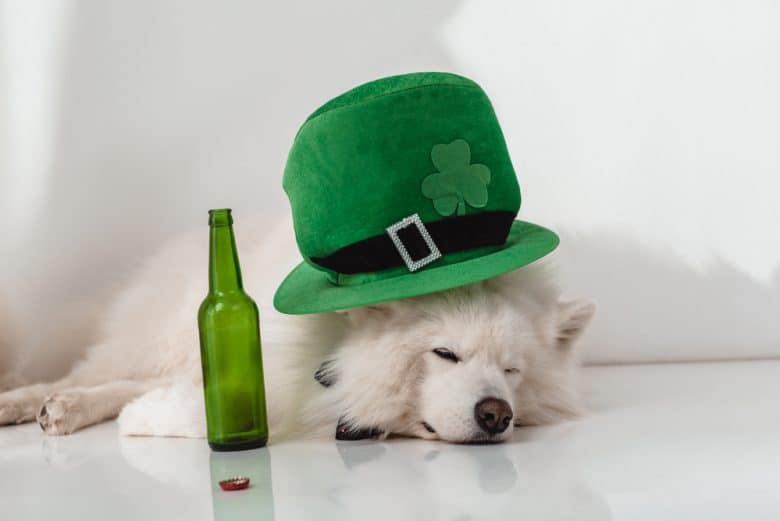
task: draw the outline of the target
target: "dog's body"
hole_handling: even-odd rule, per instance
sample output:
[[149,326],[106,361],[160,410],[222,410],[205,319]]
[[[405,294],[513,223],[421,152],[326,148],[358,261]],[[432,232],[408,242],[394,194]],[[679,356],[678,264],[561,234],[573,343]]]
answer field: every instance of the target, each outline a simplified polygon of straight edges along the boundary
[[[580,411],[575,379],[576,362],[570,347],[592,317],[593,305],[579,301],[562,304],[543,267],[530,266],[494,279],[445,292],[341,312],[306,316],[282,316],[269,306],[275,286],[298,259],[288,221],[270,230],[260,219],[239,219],[236,230],[245,288],[259,303],[271,438],[333,436],[337,429],[344,438],[397,434],[459,442],[502,441],[512,434],[508,424],[540,424],[574,416]],[[66,377],[56,382],[22,387],[0,394],[0,425],[37,420],[47,434],[65,434],[119,415],[120,433],[134,435],[205,436],[196,317],[197,307],[207,292],[207,241],[205,228],[181,238],[150,259],[118,292],[100,322],[99,342],[89,347],[85,357]]]

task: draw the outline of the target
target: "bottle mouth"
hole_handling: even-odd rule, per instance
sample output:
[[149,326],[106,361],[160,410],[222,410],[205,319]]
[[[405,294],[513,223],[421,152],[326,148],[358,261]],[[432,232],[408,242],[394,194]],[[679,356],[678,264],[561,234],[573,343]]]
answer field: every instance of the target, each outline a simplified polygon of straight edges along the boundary
[[221,209],[213,209],[209,210],[209,226],[227,226],[232,225],[233,221],[231,214],[232,210],[228,208]]

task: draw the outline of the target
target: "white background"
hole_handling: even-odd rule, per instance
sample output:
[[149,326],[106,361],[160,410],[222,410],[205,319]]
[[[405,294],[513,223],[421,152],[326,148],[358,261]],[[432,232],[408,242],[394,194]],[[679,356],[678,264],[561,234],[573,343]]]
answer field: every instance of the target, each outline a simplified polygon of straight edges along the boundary
[[566,294],[591,298],[599,304],[598,316],[584,343],[588,361],[611,362],[780,356],[780,243],[776,229],[780,216],[780,4],[770,1],[471,1],[201,2],[0,0],[0,215],[2,219],[0,304],[20,319],[25,333],[19,341],[24,350],[51,352],[59,346],[36,345],[36,335],[54,317],[73,306],[73,299],[115,281],[163,242],[203,222],[206,208],[230,206],[239,214],[288,212],[279,182],[287,151],[298,125],[316,106],[354,85],[385,75],[422,70],[446,70],[470,76],[482,85],[495,103],[524,193],[521,217],[557,229],[564,242],[555,257]]

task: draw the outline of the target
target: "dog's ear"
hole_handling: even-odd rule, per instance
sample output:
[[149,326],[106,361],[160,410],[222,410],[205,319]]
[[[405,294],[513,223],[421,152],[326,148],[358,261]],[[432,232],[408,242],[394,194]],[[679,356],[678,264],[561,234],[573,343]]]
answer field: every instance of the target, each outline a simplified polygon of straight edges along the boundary
[[589,323],[595,312],[595,304],[587,300],[579,300],[560,302],[558,304],[558,320],[556,325],[555,338],[557,347],[561,350],[568,350],[581,335]]
[[317,370],[314,375],[315,380],[325,387],[329,387],[336,383],[338,379],[338,377],[335,365],[335,360],[330,359],[323,361]]

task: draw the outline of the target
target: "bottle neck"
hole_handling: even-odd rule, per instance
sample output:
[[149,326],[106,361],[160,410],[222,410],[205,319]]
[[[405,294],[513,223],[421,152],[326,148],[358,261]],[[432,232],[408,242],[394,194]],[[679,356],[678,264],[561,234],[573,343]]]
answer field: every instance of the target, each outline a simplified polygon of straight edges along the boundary
[[211,293],[225,293],[239,291],[243,288],[238,256],[232,224],[232,218],[229,210],[211,210],[210,215],[209,291]]

